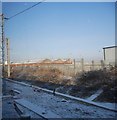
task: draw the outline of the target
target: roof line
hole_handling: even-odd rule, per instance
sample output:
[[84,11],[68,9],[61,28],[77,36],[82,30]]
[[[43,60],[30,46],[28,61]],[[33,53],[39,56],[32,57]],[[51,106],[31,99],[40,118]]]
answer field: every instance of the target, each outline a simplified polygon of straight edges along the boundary
[[111,46],[107,47],[102,48],[105,49],[117,47],[117,46]]

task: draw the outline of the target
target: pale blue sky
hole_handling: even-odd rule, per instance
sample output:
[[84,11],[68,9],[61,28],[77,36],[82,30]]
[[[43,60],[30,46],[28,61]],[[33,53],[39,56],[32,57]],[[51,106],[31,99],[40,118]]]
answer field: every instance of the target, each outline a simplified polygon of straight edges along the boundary
[[[115,3],[80,3],[81,2],[75,3],[51,3],[45,2],[16,17],[8,21],[5,21],[5,31],[6,37],[10,38],[11,56],[11,61],[20,61],[33,59],[48,58],[75,58],[79,59],[83,57],[85,59],[90,60],[94,59],[100,60],[98,59],[103,59],[103,52],[102,48],[106,46],[110,46],[115,44]],[[36,3],[19,3],[3,3],[3,12],[7,18],[22,10]]]

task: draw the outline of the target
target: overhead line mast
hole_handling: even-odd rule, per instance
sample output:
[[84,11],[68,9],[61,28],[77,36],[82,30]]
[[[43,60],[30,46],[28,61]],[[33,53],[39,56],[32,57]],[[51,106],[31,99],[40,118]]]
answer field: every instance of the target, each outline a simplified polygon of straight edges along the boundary
[[10,49],[9,40],[10,39],[6,38],[6,42],[7,54],[7,76],[9,79],[10,75]]
[[4,17],[4,14],[2,14],[0,15],[1,17],[1,35],[2,33],[1,38],[1,52],[2,56],[1,61],[2,59],[1,63],[2,61],[2,78],[6,77],[5,76],[5,42],[4,29],[4,20],[6,19],[8,19]]
[[5,18],[7,20],[9,20],[15,17],[20,14],[21,14],[30,9],[40,4],[46,0],[43,0],[31,6],[20,12],[19,12],[12,16],[8,18],[4,17],[4,14],[2,14],[0,15],[1,19],[1,35],[2,33],[1,38],[1,44],[0,48],[1,46],[2,58],[0,59],[2,59],[1,63],[2,61],[2,78],[6,77],[5,76],[5,43],[4,30],[4,22]]
[[5,18],[3,13],[1,16],[0,14],[1,18],[1,35],[2,33],[1,40],[1,48],[2,52],[1,50],[2,54],[2,59],[1,57],[2,61],[2,78],[6,77],[5,76],[4,69],[5,71],[5,45],[4,32],[4,20]]

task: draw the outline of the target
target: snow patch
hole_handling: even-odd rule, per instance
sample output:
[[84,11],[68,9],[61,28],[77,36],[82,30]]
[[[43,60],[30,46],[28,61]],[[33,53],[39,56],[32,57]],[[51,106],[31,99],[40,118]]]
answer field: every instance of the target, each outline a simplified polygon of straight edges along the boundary
[[29,109],[37,114],[38,114],[44,117],[45,118],[61,118],[61,117],[57,115],[50,111],[46,111],[46,109],[45,109],[40,106],[38,106],[24,99],[17,99],[19,100],[15,100],[16,103],[25,107]]
[[96,93],[87,98],[87,99],[85,100],[92,101],[100,95],[103,91],[102,89],[99,89]]

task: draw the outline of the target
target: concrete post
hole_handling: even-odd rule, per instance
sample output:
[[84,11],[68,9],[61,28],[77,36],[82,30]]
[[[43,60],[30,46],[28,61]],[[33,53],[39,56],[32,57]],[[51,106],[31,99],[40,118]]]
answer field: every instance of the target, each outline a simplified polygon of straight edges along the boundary
[[82,72],[84,72],[84,59],[82,57],[81,62]]
[[9,40],[10,39],[6,38],[6,42],[7,52],[7,76],[9,79],[10,75],[10,49]]
[[76,62],[74,58],[74,76],[76,73]]
[[99,61],[101,62],[101,68],[104,69],[105,67],[104,61],[103,60]]
[[92,70],[94,70],[94,60],[92,60]]

